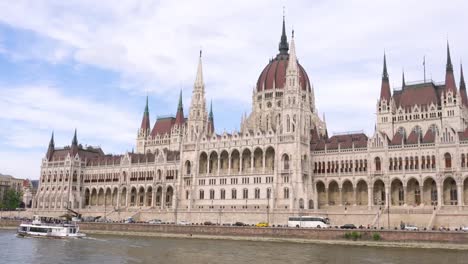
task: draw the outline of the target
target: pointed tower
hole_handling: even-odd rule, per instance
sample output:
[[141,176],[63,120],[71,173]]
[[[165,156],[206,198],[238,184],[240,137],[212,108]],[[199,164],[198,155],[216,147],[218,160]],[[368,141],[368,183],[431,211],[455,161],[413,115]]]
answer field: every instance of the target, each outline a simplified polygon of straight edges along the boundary
[[464,78],[463,70],[463,66],[461,64],[460,86],[460,95],[462,102],[465,107],[468,107],[468,100],[467,95],[466,86]]
[[77,134],[77,130],[75,127],[74,137],[73,135],[72,143],[70,148],[70,152],[71,156],[75,156],[78,152],[78,145]]
[[52,158],[55,147],[54,138],[54,133],[53,131],[51,137],[48,148],[46,155],[46,158],[50,161]]
[[299,83],[299,67],[297,61],[295,46],[294,35],[294,31],[292,31],[292,36],[290,46],[290,50],[288,63],[286,71],[286,87],[291,88],[296,88],[300,90],[301,89]]
[[385,99],[387,103],[388,104],[390,100],[391,96],[390,86],[389,82],[389,78],[387,70],[386,57],[385,52],[384,54],[383,69],[381,86],[380,99],[381,100]]
[[447,92],[451,91],[454,96],[456,93],[456,85],[453,71],[453,67],[450,54],[449,44],[447,41],[447,54],[446,73],[445,80],[446,92]]
[[402,89],[404,89],[406,85],[405,80],[404,70],[402,73]]
[[277,55],[288,55],[289,45],[287,41],[287,39],[285,27],[285,17],[283,14],[282,32],[282,33],[279,45],[279,52],[281,52]]
[[191,103],[189,111],[188,122],[188,136],[190,141],[195,141],[202,133],[206,132],[207,118],[206,105],[205,92],[205,88],[203,79],[202,62],[202,51],[200,51],[199,62],[198,64],[197,73],[192,94]]
[[148,99],[148,95],[146,98],[146,103],[144,111],[140,129],[139,134],[140,137],[145,137],[145,138],[149,135],[150,131],[150,121],[149,112]]
[[183,105],[182,100],[182,90],[180,90],[178,105],[177,112],[176,116],[175,125],[182,126],[185,120],[184,119]]
[[215,131],[214,126],[214,121],[212,105],[212,100],[210,103],[210,110],[208,118],[208,127],[207,131],[209,135],[212,135],[214,132]]

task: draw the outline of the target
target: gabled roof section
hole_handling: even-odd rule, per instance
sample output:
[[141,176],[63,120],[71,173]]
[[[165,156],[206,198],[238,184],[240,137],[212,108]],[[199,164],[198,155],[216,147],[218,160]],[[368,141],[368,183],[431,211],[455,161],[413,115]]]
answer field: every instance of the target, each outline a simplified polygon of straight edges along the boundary
[[428,106],[431,104],[440,105],[440,97],[439,93],[444,89],[444,86],[437,86],[432,82],[428,82],[424,83],[421,83],[409,85],[405,85],[404,89],[400,90],[394,91],[393,98],[397,107],[397,108],[401,106],[403,109],[407,109],[415,105],[424,106]]
[[158,135],[162,136],[166,134],[170,134],[171,132],[172,127],[175,123],[176,119],[173,117],[161,117],[157,119],[152,131],[151,134],[154,137]]
[[422,140],[422,143],[434,143],[435,141],[435,136],[436,136],[432,129],[428,129]]

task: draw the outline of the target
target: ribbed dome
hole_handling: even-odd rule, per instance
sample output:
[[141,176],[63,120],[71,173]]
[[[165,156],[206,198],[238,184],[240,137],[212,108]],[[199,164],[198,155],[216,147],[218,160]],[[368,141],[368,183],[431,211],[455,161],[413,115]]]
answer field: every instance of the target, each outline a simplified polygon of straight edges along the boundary
[[[283,89],[285,84],[286,78],[286,71],[289,59],[289,55],[279,55],[271,61],[264,69],[258,79],[257,84],[257,93],[265,90],[269,90],[274,88],[279,89]],[[310,84],[308,76],[303,67],[298,63],[300,71],[300,83],[302,90],[306,90],[310,91]]]

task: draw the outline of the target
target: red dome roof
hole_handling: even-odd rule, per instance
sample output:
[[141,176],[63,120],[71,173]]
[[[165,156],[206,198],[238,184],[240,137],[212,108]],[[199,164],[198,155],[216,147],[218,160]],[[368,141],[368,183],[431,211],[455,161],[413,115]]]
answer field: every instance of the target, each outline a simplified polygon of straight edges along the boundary
[[[257,84],[257,92],[273,89],[274,85],[276,89],[283,89],[285,84],[286,78],[286,71],[289,59],[289,55],[279,55],[271,61],[264,69],[258,79]],[[300,84],[303,90],[310,90],[310,84],[308,76],[303,67],[298,63],[300,71]]]

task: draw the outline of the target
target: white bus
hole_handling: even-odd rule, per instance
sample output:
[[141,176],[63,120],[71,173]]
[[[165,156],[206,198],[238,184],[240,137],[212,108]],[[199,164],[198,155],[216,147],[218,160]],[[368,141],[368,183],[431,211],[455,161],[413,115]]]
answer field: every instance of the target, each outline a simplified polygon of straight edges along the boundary
[[325,217],[315,216],[292,216],[288,218],[288,227],[298,227],[317,228],[328,228],[329,226],[329,219]]

